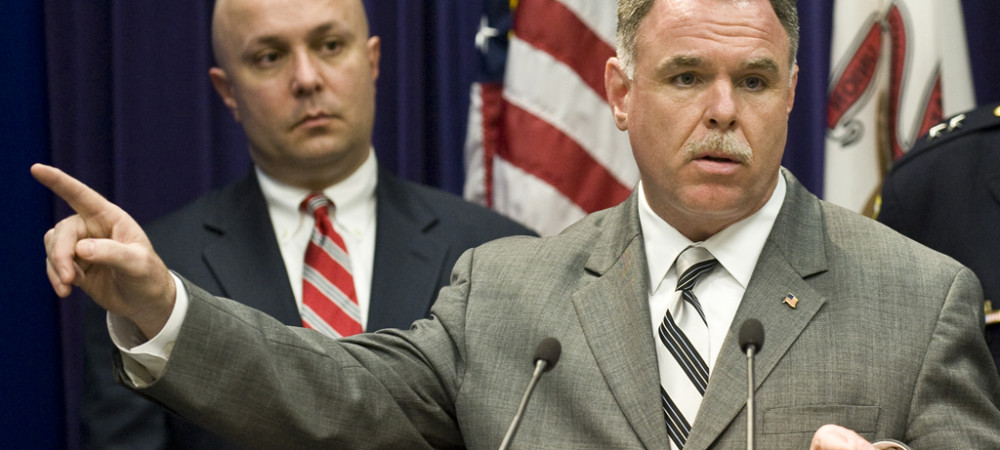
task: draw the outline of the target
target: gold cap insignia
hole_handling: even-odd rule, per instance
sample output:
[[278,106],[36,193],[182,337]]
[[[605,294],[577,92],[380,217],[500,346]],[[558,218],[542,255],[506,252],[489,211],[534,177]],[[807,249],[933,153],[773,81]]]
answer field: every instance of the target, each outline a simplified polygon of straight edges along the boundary
[[989,300],[985,300],[984,305],[985,321],[986,325],[991,325],[1000,323],[1000,310],[993,309],[992,302]]

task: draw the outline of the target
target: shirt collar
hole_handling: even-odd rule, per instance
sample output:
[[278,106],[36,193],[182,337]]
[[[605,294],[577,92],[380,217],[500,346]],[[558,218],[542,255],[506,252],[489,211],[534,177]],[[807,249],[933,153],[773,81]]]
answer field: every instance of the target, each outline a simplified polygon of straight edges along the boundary
[[650,278],[650,294],[656,291],[681,252],[689,246],[697,244],[707,248],[719,262],[745,289],[748,284],[767,238],[773,226],[784,199],[786,191],[786,183],[783,176],[779,173],[776,187],[763,207],[753,214],[733,224],[704,241],[699,243],[692,242],[654,212],[648,204],[641,180],[638,186],[639,206],[639,215]]
[[[321,192],[335,204],[334,221],[348,231],[369,228],[374,212],[373,202],[377,180],[377,162],[372,148],[369,155],[361,166],[345,179],[340,182],[326,188]],[[304,216],[299,207],[301,203],[311,191],[282,183],[264,173],[259,167],[255,167],[256,175],[272,216],[276,229],[294,228]]]

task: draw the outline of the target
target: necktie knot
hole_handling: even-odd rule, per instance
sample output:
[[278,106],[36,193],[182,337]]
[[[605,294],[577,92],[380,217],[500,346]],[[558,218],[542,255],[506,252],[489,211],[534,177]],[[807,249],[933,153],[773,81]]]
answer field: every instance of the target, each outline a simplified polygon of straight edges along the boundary
[[330,200],[321,193],[310,193],[303,201],[299,208],[314,216],[318,213],[327,214],[329,209],[333,207],[332,201]]
[[676,290],[683,291],[690,291],[704,275],[708,273],[718,265],[718,260],[715,259],[708,250],[702,247],[692,246],[684,250],[679,256],[676,264],[679,275]]

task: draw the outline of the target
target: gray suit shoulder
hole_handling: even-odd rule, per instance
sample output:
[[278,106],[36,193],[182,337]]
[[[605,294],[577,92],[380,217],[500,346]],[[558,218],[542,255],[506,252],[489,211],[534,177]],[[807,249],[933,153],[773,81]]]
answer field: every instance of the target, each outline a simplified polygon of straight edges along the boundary
[[511,236],[488,243],[476,250],[484,252],[479,256],[486,256],[490,263],[507,264],[523,267],[532,267],[532,271],[550,271],[554,273],[576,272],[581,271],[595,253],[614,253],[618,250],[609,247],[620,245],[621,239],[608,238],[605,233],[617,233],[623,229],[618,221],[622,220],[623,210],[634,206],[627,204],[620,204],[610,208],[592,213],[572,224],[556,235],[540,237]]

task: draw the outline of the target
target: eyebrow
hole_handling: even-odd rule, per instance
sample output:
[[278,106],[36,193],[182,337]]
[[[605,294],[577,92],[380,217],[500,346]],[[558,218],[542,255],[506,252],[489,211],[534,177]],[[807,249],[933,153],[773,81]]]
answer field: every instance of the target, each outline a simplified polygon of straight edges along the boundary
[[[662,74],[671,73],[683,69],[689,69],[707,66],[711,66],[711,63],[698,56],[688,55],[677,55],[665,61],[657,67],[656,73]],[[766,57],[758,57],[747,60],[741,64],[742,71],[749,71],[764,72],[772,75],[776,75],[780,73],[779,65],[772,58]]]
[[309,39],[314,39],[328,34],[332,32],[338,32],[341,30],[346,28],[338,23],[334,22],[328,22],[323,24],[319,25],[308,31],[307,35]]
[[260,36],[253,39],[249,42],[248,48],[255,46],[266,46],[270,47],[282,45],[286,40],[280,37],[271,35],[265,36]]
[[[277,35],[264,35],[253,38],[250,42],[251,45],[268,46],[279,46],[286,45],[288,40],[287,38]],[[308,31],[307,36],[308,39],[314,39],[340,29],[345,28],[333,22],[329,22],[327,23],[321,24]]]
[[705,64],[704,60],[700,57],[689,55],[677,55],[664,62],[657,67],[657,72],[661,73],[673,71],[679,69],[699,67]]
[[766,57],[758,57],[756,58],[752,58],[742,64],[743,70],[767,72],[773,74],[778,74],[780,70],[777,63],[773,59]]

